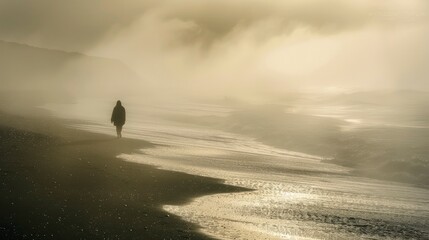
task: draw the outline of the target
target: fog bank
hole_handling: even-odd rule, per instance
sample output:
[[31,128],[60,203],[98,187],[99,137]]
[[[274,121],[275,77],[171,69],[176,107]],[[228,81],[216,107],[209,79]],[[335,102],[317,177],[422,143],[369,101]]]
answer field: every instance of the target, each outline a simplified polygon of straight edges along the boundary
[[[246,99],[268,99],[294,91],[317,92],[335,92],[378,89],[411,89],[428,90],[428,74],[429,51],[425,44],[429,39],[428,20],[429,4],[425,0],[401,1],[347,1],[331,0],[322,2],[313,0],[295,1],[207,1],[188,0],[179,2],[169,1],[129,1],[125,3],[112,1],[88,1],[58,2],[49,0],[37,1],[4,1],[0,2],[0,39],[28,44],[41,47],[72,51],[120,60],[137,73],[142,80],[151,83],[143,88],[153,88],[158,94],[213,97],[236,97]],[[100,81],[94,77],[90,81]]]

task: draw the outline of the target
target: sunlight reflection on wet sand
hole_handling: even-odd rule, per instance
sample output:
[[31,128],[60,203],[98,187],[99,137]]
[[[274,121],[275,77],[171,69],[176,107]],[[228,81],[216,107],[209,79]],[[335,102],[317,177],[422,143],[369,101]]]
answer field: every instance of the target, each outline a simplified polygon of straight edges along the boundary
[[[332,239],[380,237],[384,236],[388,238],[403,234],[399,231],[405,231],[403,237],[413,237],[414,232],[407,232],[403,224],[411,224],[423,226],[428,222],[428,209],[424,202],[428,200],[428,192],[401,185],[393,186],[384,182],[348,176],[346,169],[311,159],[308,165],[291,157],[268,156],[215,150],[204,153],[204,149],[188,147],[162,147],[144,150],[144,155],[120,155],[124,160],[154,165],[164,169],[224,179],[226,184],[253,189],[257,191],[229,194],[220,194],[201,197],[184,206],[164,206],[164,209],[187,220],[201,225],[204,233],[223,239],[305,239],[309,238]],[[319,172],[320,165],[328,165],[324,168],[331,171]],[[397,219],[400,214],[402,219]],[[276,166],[274,171],[272,165]]]

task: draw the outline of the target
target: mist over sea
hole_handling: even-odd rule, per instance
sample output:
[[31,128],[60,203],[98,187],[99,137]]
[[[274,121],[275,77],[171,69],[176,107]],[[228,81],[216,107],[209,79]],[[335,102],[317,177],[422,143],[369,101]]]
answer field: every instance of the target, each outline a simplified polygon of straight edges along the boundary
[[[34,237],[59,233],[76,238],[99,236],[105,238],[200,238],[207,235],[222,239],[429,239],[429,0],[305,0],[260,0],[112,1],[76,0],[72,1],[34,0],[0,1],[0,113],[1,117],[0,173],[8,177],[2,182],[3,216],[0,232],[18,237]],[[100,191],[95,196],[78,174],[62,179],[69,163],[80,173],[95,182],[90,186]],[[119,99],[126,110],[126,121],[121,134],[124,112],[118,101],[118,118],[111,123],[112,110]],[[96,173],[91,163],[103,165],[105,158],[108,168]],[[142,173],[153,170],[153,175],[132,174],[136,165]],[[133,198],[136,184],[140,187],[142,198]],[[98,205],[99,199],[105,204],[92,214],[88,209]],[[191,196],[202,196],[180,205],[173,205]],[[48,220],[45,208],[66,219],[50,216]],[[116,170],[116,164],[129,166],[129,171]],[[134,225],[150,224],[141,228],[130,228],[126,218]],[[61,209],[72,201],[73,205],[67,213]],[[135,207],[128,203],[131,197],[140,204]],[[150,194],[166,195],[160,199],[150,198]],[[82,156],[98,161],[82,161]],[[76,141],[84,144],[64,144]],[[159,171],[147,164],[167,171]],[[171,183],[178,183],[174,190]]]
[[[404,126],[411,135],[416,127],[421,132],[427,131],[428,125],[408,121],[390,122],[374,116],[363,119],[354,118],[358,107],[317,108],[313,105],[302,105],[293,107],[273,106],[254,107],[217,103],[200,103],[185,101],[172,103],[143,102],[131,99],[122,101],[127,110],[127,122],[124,128],[124,137],[143,139],[160,145],[137,154],[119,156],[122,160],[153,165],[164,169],[223,179],[226,184],[248,188],[253,191],[204,196],[182,206],[165,205],[164,210],[200,225],[204,233],[223,239],[243,238],[248,239],[306,239],[310,238],[335,239],[387,239],[408,238],[423,239],[429,237],[429,190],[410,183],[408,178],[391,180],[392,175],[377,164],[369,166],[372,170],[367,173],[342,159],[336,160],[334,154],[335,148],[326,146],[337,142],[319,142],[343,132],[353,132],[353,139],[364,133],[370,135],[387,126],[396,131],[404,131]],[[52,104],[43,106],[58,117],[85,122],[70,123],[71,127],[114,136],[114,130],[109,121],[113,101],[102,99],[83,99],[73,104]],[[371,176],[376,168],[382,176],[378,180]],[[405,168],[401,174],[417,175]],[[281,128],[284,121],[294,130]]]

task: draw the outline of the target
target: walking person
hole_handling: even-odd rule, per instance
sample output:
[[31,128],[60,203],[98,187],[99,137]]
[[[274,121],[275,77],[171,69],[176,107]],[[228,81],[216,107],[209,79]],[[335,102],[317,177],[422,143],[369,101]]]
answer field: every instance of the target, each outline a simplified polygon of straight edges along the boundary
[[125,108],[122,105],[120,100],[118,100],[115,107],[114,108],[112,113],[111,122],[112,123],[116,126],[117,137],[120,138],[122,137],[122,133],[121,135],[123,125],[125,124],[126,116]]

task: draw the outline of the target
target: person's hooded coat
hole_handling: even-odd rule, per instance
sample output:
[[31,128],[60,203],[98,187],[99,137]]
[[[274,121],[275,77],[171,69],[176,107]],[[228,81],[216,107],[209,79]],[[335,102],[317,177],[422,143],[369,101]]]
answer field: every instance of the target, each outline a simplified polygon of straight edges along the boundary
[[112,124],[113,122],[115,126],[122,126],[125,124],[126,116],[125,108],[122,106],[120,101],[117,101],[117,103],[113,110],[111,120]]

